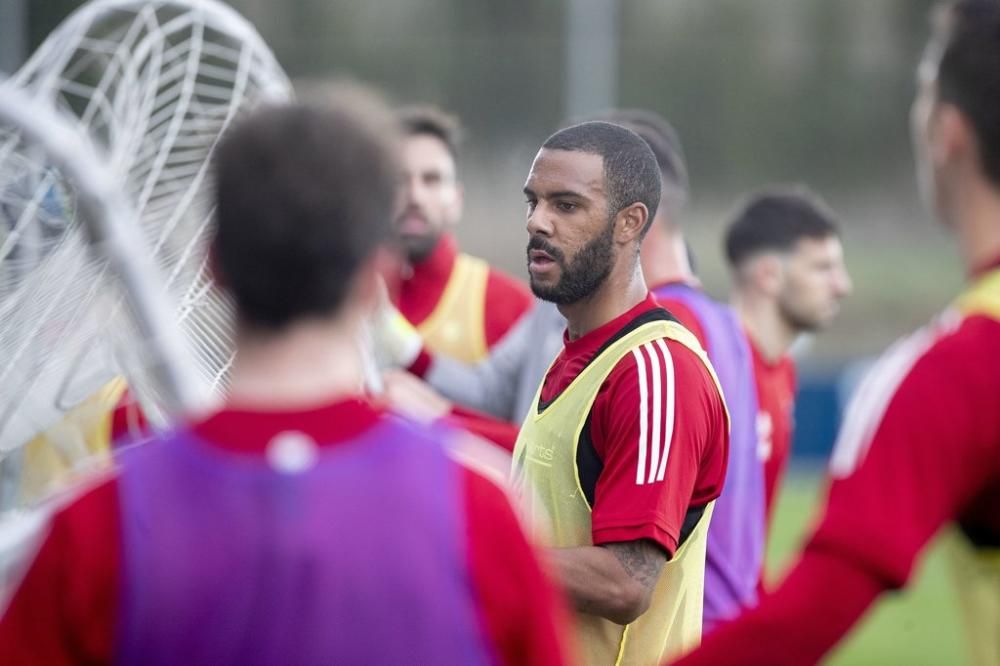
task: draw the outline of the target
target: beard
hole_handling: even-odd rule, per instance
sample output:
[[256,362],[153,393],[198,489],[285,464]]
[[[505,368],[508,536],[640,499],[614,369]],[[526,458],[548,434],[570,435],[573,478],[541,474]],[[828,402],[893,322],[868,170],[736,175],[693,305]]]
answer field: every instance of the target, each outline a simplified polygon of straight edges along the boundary
[[808,312],[792,303],[779,300],[778,305],[779,314],[785,322],[790,328],[798,333],[814,333],[827,327],[829,323],[828,319],[833,317],[825,318],[820,315],[813,312]]
[[530,286],[533,294],[540,299],[559,305],[568,305],[576,303],[593,295],[609,276],[613,265],[613,225],[609,223],[600,234],[591,240],[568,262],[561,250],[550,244],[541,236],[532,236],[526,251],[541,250],[549,254],[560,268],[560,278],[554,286],[539,285],[531,277]]

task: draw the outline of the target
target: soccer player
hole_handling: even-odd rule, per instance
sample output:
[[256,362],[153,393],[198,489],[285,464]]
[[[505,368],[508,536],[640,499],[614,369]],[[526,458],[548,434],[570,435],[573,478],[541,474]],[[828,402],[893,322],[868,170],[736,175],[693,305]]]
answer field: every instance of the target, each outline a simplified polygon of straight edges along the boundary
[[455,462],[446,452],[456,433],[417,426],[365,399],[356,337],[377,295],[381,242],[389,235],[398,178],[394,120],[381,106],[344,92],[332,103],[266,108],[241,121],[225,136],[215,155],[217,218],[211,250],[220,281],[232,295],[236,311],[236,346],[229,401],[222,411],[120,453],[117,474],[102,480],[55,515],[48,536],[0,624],[0,650],[4,663],[292,664],[369,663],[474,664],[564,663],[558,600],[546,581],[501,489]]
[[770,525],[774,503],[791,451],[796,380],[795,363],[789,352],[790,347],[804,333],[821,330],[831,323],[852,287],[834,214],[818,196],[804,188],[768,189],[753,195],[741,208],[727,229],[725,249],[732,279],[732,302],[750,342],[759,411],[757,416],[758,454],[763,465],[765,498],[765,528]]
[[405,135],[403,146],[404,181],[402,206],[395,222],[395,229],[408,261],[393,299],[402,313],[417,329],[432,350],[466,362],[475,362],[485,357],[490,349],[531,306],[532,300],[526,288],[511,277],[489,266],[482,260],[459,252],[451,231],[461,218],[463,201],[462,189],[457,176],[458,124],[454,118],[430,107],[403,109],[399,115]]
[[661,201],[661,174],[651,148],[632,131],[606,122],[588,122],[563,129],[547,139],[533,162],[524,190],[528,205],[528,266],[532,291],[540,298],[555,303],[567,321],[564,346],[546,374],[521,431],[514,454],[514,478],[526,488],[530,513],[550,518],[550,559],[576,608],[576,634],[579,652],[587,664],[650,663],[694,646],[700,640],[706,535],[713,504],[724,482],[729,427],[724,403],[709,363],[694,337],[657,304],[647,290],[638,259],[639,247]]
[[1000,408],[1000,196],[1000,119],[994,106],[1000,87],[1000,5],[992,0],[960,0],[938,6],[931,39],[918,71],[919,90],[912,114],[919,182],[940,222],[955,233],[970,285],[937,320],[891,348],[861,386],[848,412],[831,464],[832,481],[823,516],[798,561],[780,587],[753,610],[710,635],[700,650],[679,662],[683,664],[804,664],[819,661],[883,592],[904,587],[922,550],[943,525],[954,521],[982,555],[977,567],[964,572],[983,605],[970,611],[970,625],[981,629],[972,651],[978,664],[1000,664],[1000,585]]

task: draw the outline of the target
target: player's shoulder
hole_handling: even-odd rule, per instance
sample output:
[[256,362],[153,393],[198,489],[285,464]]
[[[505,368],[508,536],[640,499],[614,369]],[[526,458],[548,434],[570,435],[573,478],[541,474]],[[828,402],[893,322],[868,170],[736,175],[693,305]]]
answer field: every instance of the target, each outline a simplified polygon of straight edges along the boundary
[[688,345],[672,337],[665,335],[633,347],[620,358],[609,375],[608,382],[637,391],[655,381],[679,387],[679,390],[689,390],[699,386],[709,390],[714,383],[706,365],[700,354]]
[[953,312],[946,312],[939,319],[896,344],[879,362],[881,367],[891,369],[894,364],[905,364],[909,361],[909,372],[905,373],[901,387],[923,382],[937,383],[946,382],[954,388],[953,382],[958,381],[963,385],[976,384],[986,384],[1000,390],[1000,354],[995,353],[1000,346],[1000,321],[988,316],[978,314],[963,317]]
[[519,303],[523,302],[525,309],[534,301],[530,291],[525,283],[506,272],[488,264],[487,287],[487,291],[499,297],[516,298]]
[[77,483],[54,500],[55,509],[52,521],[53,530],[61,533],[71,542],[84,543],[102,539],[106,535],[114,531],[119,510],[118,484],[116,471],[109,469],[89,476]]

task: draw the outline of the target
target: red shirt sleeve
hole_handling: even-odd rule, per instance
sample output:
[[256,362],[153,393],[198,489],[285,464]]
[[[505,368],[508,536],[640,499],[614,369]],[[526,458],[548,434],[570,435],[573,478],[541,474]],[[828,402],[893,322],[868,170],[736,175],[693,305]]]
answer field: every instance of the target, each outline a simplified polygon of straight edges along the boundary
[[463,467],[467,510],[467,528],[473,584],[479,599],[485,631],[496,649],[500,663],[510,666],[543,666],[575,663],[568,651],[568,613],[563,600],[542,570],[533,547],[529,544],[503,491],[483,477]]
[[54,516],[50,531],[0,623],[0,653],[5,664],[107,664],[112,662],[114,625],[117,619],[119,544],[117,485],[110,481],[95,487]]
[[[943,338],[922,354],[919,335],[896,348],[860,388],[837,445],[854,451],[854,461],[834,460],[843,475],[832,482],[824,516],[799,563],[777,591],[754,610],[710,635],[702,648],[684,664],[770,663],[777,664],[814,663],[842,637],[880,592],[906,584],[917,555],[945,522],[962,517],[970,511],[978,515],[976,502],[987,489],[1000,485],[1000,410],[995,409],[1000,397],[1000,364],[995,345],[1000,336],[1000,323],[975,317],[965,322],[958,333]],[[901,381],[894,385],[891,377],[902,368]],[[755,659],[745,660],[747,648],[755,651]]]
[[592,537],[595,544],[651,538],[672,555],[676,549],[685,517],[690,507],[703,506],[720,494],[724,478],[728,443],[728,428],[721,398],[706,368],[693,352],[673,340],[659,340],[641,346],[620,361],[601,388],[592,408],[591,432],[594,446],[604,466],[597,480],[592,518]]
[[485,299],[486,305],[484,315],[484,328],[487,346],[492,348],[510,329],[533,305],[533,298],[526,286],[508,275],[492,268],[488,274]]

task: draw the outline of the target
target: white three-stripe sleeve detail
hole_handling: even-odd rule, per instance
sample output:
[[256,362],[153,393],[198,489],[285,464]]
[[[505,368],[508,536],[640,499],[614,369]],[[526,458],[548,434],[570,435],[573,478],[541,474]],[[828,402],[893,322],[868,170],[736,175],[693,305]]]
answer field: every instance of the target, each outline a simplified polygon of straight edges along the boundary
[[639,388],[639,425],[638,448],[638,459],[636,477],[636,485],[643,485],[645,481],[645,472],[648,436],[648,399],[645,362],[643,355],[637,347],[631,350],[636,362]]
[[661,435],[662,387],[659,355],[654,348],[651,343],[644,343],[643,350],[648,354],[651,370],[651,384],[652,420],[649,439],[650,463],[648,478],[649,483],[654,482],[658,471],[661,449]]
[[663,451],[656,477],[656,481],[663,481],[665,474],[667,461],[671,446],[675,422],[675,406],[676,388],[672,356],[663,339],[656,339],[656,345],[662,351],[665,375],[663,385],[666,395],[666,411],[663,422]]

